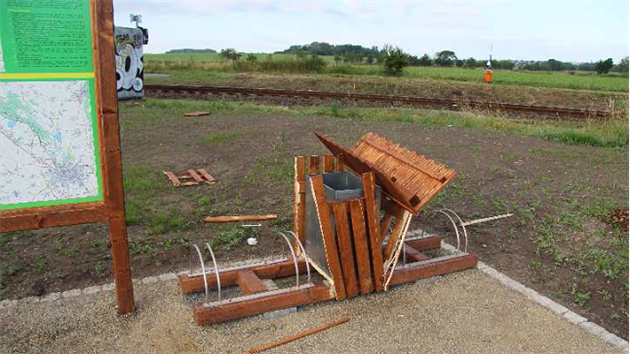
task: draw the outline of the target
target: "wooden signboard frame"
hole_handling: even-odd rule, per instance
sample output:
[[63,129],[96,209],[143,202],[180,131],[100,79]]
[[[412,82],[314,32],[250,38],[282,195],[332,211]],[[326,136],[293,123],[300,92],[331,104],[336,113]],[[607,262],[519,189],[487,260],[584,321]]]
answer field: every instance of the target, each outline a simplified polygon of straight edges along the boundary
[[110,231],[113,271],[115,278],[117,306],[120,314],[132,313],[134,309],[134,298],[131,274],[125,217],[119,125],[117,94],[116,86],[113,11],[113,0],[89,0],[92,31],[92,39],[95,79],[97,118],[99,141],[100,166],[102,171],[103,201],[86,203],[7,210],[0,214],[1,232],[36,229],[89,223],[108,222]]

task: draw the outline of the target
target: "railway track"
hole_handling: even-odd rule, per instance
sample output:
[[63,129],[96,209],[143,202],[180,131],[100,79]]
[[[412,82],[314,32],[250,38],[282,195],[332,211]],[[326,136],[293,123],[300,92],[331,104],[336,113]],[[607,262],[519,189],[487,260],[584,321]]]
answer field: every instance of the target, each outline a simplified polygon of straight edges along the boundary
[[316,91],[236,87],[214,86],[168,85],[153,85],[145,85],[145,92],[150,95],[155,93],[196,95],[201,94],[273,97],[281,97],[307,99],[338,100],[344,100],[374,102],[393,104],[403,104],[413,106],[429,108],[438,108],[456,110],[469,109],[502,112],[516,114],[526,114],[559,118],[594,118],[601,119],[610,117],[611,113],[607,111],[535,106],[478,101],[431,98],[408,96],[400,96],[354,93],[328,92]]

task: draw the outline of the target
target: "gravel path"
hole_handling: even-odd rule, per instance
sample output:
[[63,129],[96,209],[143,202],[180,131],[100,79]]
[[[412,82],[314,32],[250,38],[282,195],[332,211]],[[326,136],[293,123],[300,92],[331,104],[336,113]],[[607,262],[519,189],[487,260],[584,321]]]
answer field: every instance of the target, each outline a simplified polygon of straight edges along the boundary
[[271,319],[255,317],[212,326],[199,327],[194,323],[187,299],[180,294],[176,281],[136,285],[137,312],[131,316],[116,316],[115,303],[112,291],[47,302],[29,303],[22,301],[2,309],[1,352],[7,353],[237,353],[319,325],[344,316],[352,318],[349,323],[274,349],[267,353],[400,353],[622,353],[619,349],[504,286],[477,269],[441,277],[437,282],[399,286],[386,293],[375,294],[344,301],[332,301],[305,307],[290,315]]

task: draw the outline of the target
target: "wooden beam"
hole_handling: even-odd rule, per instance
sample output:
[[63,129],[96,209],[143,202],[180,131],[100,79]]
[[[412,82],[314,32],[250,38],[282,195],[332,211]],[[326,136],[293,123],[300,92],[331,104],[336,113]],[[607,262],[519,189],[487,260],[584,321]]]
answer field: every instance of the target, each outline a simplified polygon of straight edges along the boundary
[[103,203],[86,203],[80,204],[56,206],[2,211],[0,218],[0,232],[9,232],[23,230],[31,230],[43,228],[99,222],[105,222],[109,220],[109,211],[107,206]]
[[383,274],[384,274],[382,253],[380,239],[380,227],[378,221],[378,213],[375,192],[375,179],[373,173],[366,173],[362,175],[362,181],[364,193],[366,217],[368,224],[368,235],[370,246],[370,251],[372,263],[372,272],[375,289],[379,291],[383,290]]
[[201,303],[196,303],[193,307],[193,313],[195,321],[200,325],[227,321],[291,307],[301,306],[317,302],[326,301],[334,298],[331,294],[330,287],[320,282],[301,286],[297,288],[282,289],[278,291],[272,291],[255,294],[240,298],[234,298],[221,303],[217,303],[212,307],[206,307]]
[[335,156],[336,162],[336,171],[339,172],[343,172],[344,170],[344,164],[343,159],[340,154],[339,156]]
[[306,205],[305,158],[302,156],[297,156],[294,161],[294,221],[293,230],[303,244],[305,244],[305,209]]
[[346,298],[346,294],[339,255],[334,233],[331,223],[331,212],[330,207],[326,200],[322,175],[317,175],[310,179],[312,192],[316,208],[325,251],[328,267],[333,278],[336,297],[339,300]]
[[425,238],[419,239],[407,240],[405,244],[409,246],[420,252],[428,250],[437,249],[441,247],[441,243],[442,239],[440,236],[430,236]]
[[118,97],[115,89],[116,85],[115,50],[113,15],[113,0],[108,0],[90,0],[93,23],[92,32],[95,58],[94,63],[97,74],[95,78],[101,144],[100,148],[103,183],[103,193],[105,201],[109,209],[109,223],[113,270],[118,310],[119,314],[126,314],[134,311],[134,298],[125,219],[125,205],[122,176],[122,162],[120,148],[120,131],[118,111]]
[[333,204],[333,210],[335,222],[337,241],[339,249],[339,253],[342,267],[344,282],[346,290],[346,295],[348,298],[352,298],[358,295],[359,291],[352,246],[350,238],[351,237],[350,232],[348,218],[348,210],[347,203],[342,202]]
[[259,221],[275,219],[278,217],[274,214],[268,214],[266,215],[252,215],[230,216],[226,216],[208,217],[204,218],[204,221],[210,223],[225,223],[229,222],[248,221]]
[[251,270],[246,270],[237,272],[238,276],[237,282],[239,286],[245,294],[252,294],[262,292],[269,290],[257,275]]
[[[222,287],[238,285],[238,272],[249,271],[254,272],[257,277],[263,279],[272,279],[295,275],[295,267],[292,260],[286,260],[281,262],[268,264],[257,264],[245,267],[239,267],[231,269],[220,270],[220,278]],[[204,291],[204,283],[202,275],[190,276],[187,274],[179,274],[178,278],[181,291],[185,294],[200,292]],[[216,288],[216,277],[214,273],[209,273],[206,277],[210,290]],[[301,274],[306,272],[306,263],[303,261],[298,261],[298,269]]]
[[368,237],[366,231],[365,216],[362,199],[349,201],[352,225],[352,230],[358,275],[361,293],[365,295],[373,291],[373,286],[372,279]]
[[429,257],[406,244],[404,248],[405,255],[408,262],[409,263],[424,261],[430,259]]
[[473,254],[466,254],[459,256],[455,256],[436,261],[430,260],[422,262],[409,264],[405,266],[397,268],[394,272],[390,285],[394,285],[411,282],[421,279],[439,275],[451,273],[475,267],[477,263],[477,256]]

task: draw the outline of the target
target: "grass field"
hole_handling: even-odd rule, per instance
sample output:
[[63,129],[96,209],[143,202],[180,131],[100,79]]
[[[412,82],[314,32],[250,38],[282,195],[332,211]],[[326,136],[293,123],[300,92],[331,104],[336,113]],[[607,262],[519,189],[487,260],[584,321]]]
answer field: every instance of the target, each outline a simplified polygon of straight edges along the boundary
[[[494,70],[493,79],[494,84],[525,86],[559,88],[578,90],[586,90],[620,92],[628,92],[628,76],[613,74],[601,76],[584,73],[574,75],[570,75],[564,72],[534,72],[499,70]],[[163,72],[183,70],[195,70],[225,72],[236,71],[231,64],[221,60],[218,54],[145,54],[145,64],[147,72]],[[423,79],[471,82],[483,82],[483,69],[444,68],[434,67],[407,67],[404,72],[404,77]],[[354,66],[333,64],[333,58],[325,55],[323,58],[328,64],[321,74],[374,76],[383,74],[382,69],[375,65],[362,65]],[[283,61],[297,60],[294,55],[286,54],[272,54],[272,60]],[[258,60],[267,60],[268,54],[256,54]]]

